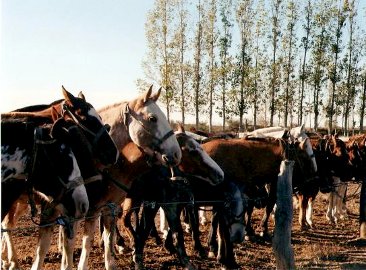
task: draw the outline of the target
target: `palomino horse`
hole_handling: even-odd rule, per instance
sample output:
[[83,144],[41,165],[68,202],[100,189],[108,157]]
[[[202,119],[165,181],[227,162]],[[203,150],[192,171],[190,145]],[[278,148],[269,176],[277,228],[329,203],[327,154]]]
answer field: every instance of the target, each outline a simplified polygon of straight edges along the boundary
[[[70,137],[69,143],[72,147],[77,158],[81,172],[87,187],[100,185],[102,177],[94,165],[94,160],[98,160],[102,165],[106,166],[116,163],[119,153],[114,142],[108,133],[108,126],[104,125],[93,106],[85,100],[85,96],[80,93],[79,97],[75,97],[62,86],[62,92],[65,99],[56,101],[49,105],[35,105],[16,110],[10,113],[2,114],[2,119],[17,119],[21,118],[25,121],[32,121],[40,125],[47,123],[52,123],[59,119],[65,119],[69,125],[65,128],[69,131]],[[37,251],[37,255],[33,268],[37,269],[41,267],[46,252],[48,248],[44,246],[50,242],[46,240],[51,237],[52,231],[52,227],[40,228],[40,247]],[[16,220],[19,215],[27,209],[27,200],[19,201],[13,211],[18,211],[18,213],[9,215],[3,222],[3,227],[10,228],[15,226]],[[10,241],[10,237],[4,234],[7,238],[8,257],[11,265],[17,265],[15,250]]]
[[[83,217],[89,207],[89,203],[81,172],[75,157],[71,149],[66,143],[70,140],[69,133],[66,128],[67,122],[61,119],[52,125],[39,126],[29,121],[25,122],[20,120],[2,120],[1,125],[2,147],[2,210],[2,221],[9,212],[14,203],[24,192],[28,192],[28,198],[31,203],[34,193],[40,196],[45,203],[42,205],[44,215],[41,218],[41,223],[45,224],[45,221],[54,222],[60,212],[70,216]],[[17,261],[13,248],[9,232],[7,235],[10,248],[8,246],[10,269],[18,268]]]
[[[191,189],[194,182],[203,182],[205,187],[218,186],[223,181],[224,175],[220,167],[214,162],[194,139],[186,134],[183,127],[179,125],[176,134],[177,139],[182,150],[182,160],[173,176],[167,168],[160,166],[155,166],[137,180],[133,184],[127,198],[123,204],[123,219],[129,234],[134,250],[134,255],[135,269],[143,269],[143,252],[145,244],[150,232],[154,225],[154,218],[159,208],[162,207],[167,217],[170,228],[170,235],[176,241],[172,241],[171,246],[175,250],[182,265],[187,269],[195,269],[185,251],[183,233],[180,218],[181,211],[187,206],[192,206],[195,197]],[[135,209],[139,209],[143,201],[152,201],[156,203],[152,204],[144,204],[142,216],[141,220],[137,222],[136,229],[133,229],[130,223],[130,215]],[[198,232],[195,236],[199,237]]]
[[[131,141],[138,146],[137,152],[142,151],[148,155],[154,162],[158,162],[168,166],[174,166],[180,162],[181,156],[181,150],[172,130],[165,116],[156,103],[160,93],[160,88],[157,93],[152,95],[152,85],[144,94],[130,101],[122,102],[103,108],[98,111],[105,123],[111,125],[110,133],[118,148],[122,151]],[[88,269],[88,259],[92,243],[92,237],[94,234],[97,221],[97,215],[101,214],[107,218],[112,218],[111,209],[107,207],[108,202],[115,202],[120,205],[125,196],[125,190],[116,187],[115,180],[121,182],[123,187],[130,185],[131,177],[125,177],[130,174],[137,164],[132,164],[128,161],[124,162],[122,160],[109,169],[109,173],[105,173],[105,180],[111,180],[104,183],[104,188],[98,189],[94,191],[98,196],[93,197],[89,195],[89,199],[93,208],[89,211],[88,215],[95,218],[89,218],[85,221],[83,237],[83,246],[78,268],[83,269]],[[106,234],[104,234],[105,254],[105,263],[106,269],[114,269],[117,267],[111,252],[112,235],[107,222],[105,228]],[[64,237],[60,237],[64,240],[63,245],[64,249],[68,253],[63,252],[62,265],[62,269],[72,269],[73,261],[73,241]],[[144,173],[143,165],[133,172]],[[134,161],[134,152],[125,154]]]

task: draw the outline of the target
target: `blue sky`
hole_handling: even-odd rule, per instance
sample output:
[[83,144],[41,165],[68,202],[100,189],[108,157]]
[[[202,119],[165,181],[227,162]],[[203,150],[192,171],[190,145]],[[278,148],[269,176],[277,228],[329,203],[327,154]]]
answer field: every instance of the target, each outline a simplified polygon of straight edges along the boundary
[[4,112],[24,106],[35,104],[49,103],[57,99],[62,98],[61,85],[75,95],[82,89],[88,101],[97,108],[119,101],[134,98],[137,94],[135,83],[136,79],[143,77],[141,63],[146,50],[145,32],[144,28],[146,12],[154,5],[152,0],[5,0],[1,1],[1,74],[0,110]]

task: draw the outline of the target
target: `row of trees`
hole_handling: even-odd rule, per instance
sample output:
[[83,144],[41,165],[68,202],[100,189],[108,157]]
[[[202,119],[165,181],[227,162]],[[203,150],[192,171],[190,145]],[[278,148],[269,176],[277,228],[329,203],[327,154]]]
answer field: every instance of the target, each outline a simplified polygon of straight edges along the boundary
[[247,119],[254,127],[279,125],[286,126],[298,125],[310,119],[310,126],[316,131],[322,123],[327,126],[329,132],[340,127],[346,132],[358,126],[362,132],[365,115],[366,85],[366,40],[365,29],[366,21],[365,10],[359,10],[358,1],[352,0],[196,0],[192,3],[186,0],[156,0],[153,7],[147,15],[145,27],[148,51],[142,65],[147,78],[137,80],[138,86],[145,90],[147,83],[155,82],[164,88],[162,100],[169,120],[172,112],[178,112],[180,117],[179,121],[185,123],[188,114],[195,116],[196,128],[204,116],[211,132],[215,115],[222,120],[222,128],[224,131],[229,121],[238,121],[239,131],[243,130]]

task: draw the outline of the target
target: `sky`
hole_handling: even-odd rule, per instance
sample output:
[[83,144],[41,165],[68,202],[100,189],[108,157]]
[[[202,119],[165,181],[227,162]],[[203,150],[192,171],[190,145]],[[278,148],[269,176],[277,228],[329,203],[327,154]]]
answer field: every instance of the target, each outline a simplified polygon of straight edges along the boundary
[[61,88],[62,84],[70,92],[76,96],[82,90],[88,102],[98,109],[109,104],[136,97],[138,94],[135,82],[138,78],[144,78],[141,64],[146,52],[145,26],[145,18],[147,13],[152,7],[154,1],[149,0],[2,0],[0,8],[1,13],[0,52],[0,109],[2,113],[25,106],[37,104],[48,104],[55,100],[63,98]]
[[[145,24],[147,12],[152,9],[155,0],[0,0],[0,112],[5,112],[26,106],[38,104],[48,104],[56,100],[63,98],[61,88],[62,84],[70,92],[75,95],[82,91],[90,103],[97,109],[113,103],[134,98],[138,95],[136,84],[137,78],[144,78],[142,63],[147,51],[147,44],[145,36]],[[360,10],[365,11],[366,0],[359,0]],[[160,86],[155,85],[154,91]]]

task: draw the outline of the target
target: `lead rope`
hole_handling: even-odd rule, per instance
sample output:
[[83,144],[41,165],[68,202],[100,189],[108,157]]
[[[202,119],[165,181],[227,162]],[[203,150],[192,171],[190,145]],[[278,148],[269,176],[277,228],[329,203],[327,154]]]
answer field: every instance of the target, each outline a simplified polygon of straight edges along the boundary
[[31,212],[32,220],[37,214],[37,209],[34,197],[33,189],[32,184],[31,182],[33,173],[35,169],[36,163],[36,159],[38,151],[38,145],[37,140],[38,142],[37,136],[40,129],[37,127],[35,127],[34,132],[34,139],[32,152],[31,161],[31,166],[30,170],[28,174],[28,178],[26,179],[27,185],[27,190],[28,198],[29,198],[28,202],[31,208]]

